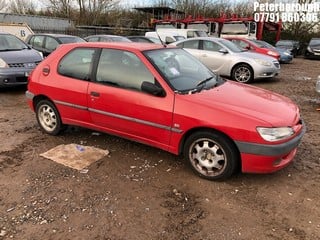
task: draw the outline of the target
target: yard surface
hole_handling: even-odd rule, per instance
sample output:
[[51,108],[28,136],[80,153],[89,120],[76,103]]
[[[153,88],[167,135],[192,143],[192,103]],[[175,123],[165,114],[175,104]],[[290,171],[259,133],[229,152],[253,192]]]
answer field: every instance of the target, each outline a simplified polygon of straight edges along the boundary
[[[253,85],[274,91],[289,97],[299,105],[307,130],[300,145],[294,162],[285,169],[271,175],[239,174],[224,182],[213,182],[198,178],[180,158],[160,150],[105,134],[79,128],[70,128],[63,134],[55,137],[43,134],[37,124],[34,113],[27,106],[23,88],[0,90],[0,239],[71,239],[154,240],[231,239],[276,239],[283,240],[298,239],[317,240],[320,235],[320,111],[315,110],[320,107],[320,98],[315,91],[315,84],[319,71],[319,62],[296,57],[291,64],[283,64],[280,75],[272,80],[255,82]],[[38,155],[62,143],[73,143],[93,146],[110,150],[110,155],[87,167],[87,171],[77,171],[39,156]]]

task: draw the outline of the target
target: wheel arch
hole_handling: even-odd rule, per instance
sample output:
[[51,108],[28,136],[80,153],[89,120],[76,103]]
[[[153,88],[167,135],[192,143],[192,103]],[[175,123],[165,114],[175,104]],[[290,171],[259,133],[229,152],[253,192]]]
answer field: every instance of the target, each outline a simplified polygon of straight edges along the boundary
[[184,146],[187,139],[193,134],[197,132],[204,131],[216,133],[222,135],[228,139],[234,146],[240,157],[240,152],[236,144],[231,137],[226,134],[223,132],[216,129],[205,127],[197,127],[199,128],[194,128],[187,131],[183,136],[180,142],[179,147],[179,154],[180,156],[183,152]]
[[38,95],[34,97],[33,97],[32,101],[33,107],[35,110],[37,105],[41,100],[47,100],[53,103],[54,105],[54,102],[48,97],[44,95]]
[[246,62],[240,62],[236,63],[236,64],[232,66],[230,73],[230,77],[232,77],[234,69],[238,66],[241,65],[247,65],[251,70],[253,74],[252,80],[254,80],[254,75],[255,73],[253,68],[250,63]]

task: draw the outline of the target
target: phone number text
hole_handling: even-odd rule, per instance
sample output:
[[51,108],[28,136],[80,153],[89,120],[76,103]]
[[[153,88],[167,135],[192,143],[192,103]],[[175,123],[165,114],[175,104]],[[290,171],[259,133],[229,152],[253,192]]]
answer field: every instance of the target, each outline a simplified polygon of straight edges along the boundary
[[317,22],[319,21],[318,14],[315,12],[308,12],[304,13],[294,12],[276,12],[278,13],[270,12],[265,12],[259,13],[261,12],[258,12],[254,13],[254,20],[257,22],[279,22],[280,20],[283,22]]

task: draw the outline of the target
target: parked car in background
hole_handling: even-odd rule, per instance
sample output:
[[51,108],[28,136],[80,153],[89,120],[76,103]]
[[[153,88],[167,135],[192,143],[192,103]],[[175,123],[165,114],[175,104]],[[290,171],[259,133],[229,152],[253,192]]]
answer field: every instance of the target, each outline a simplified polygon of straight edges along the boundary
[[72,43],[77,42],[85,42],[85,40],[77,36],[61,34],[55,34],[41,33],[37,33],[35,34],[29,35],[26,40],[27,45],[28,44],[38,51],[42,52],[43,56],[45,57],[52,53],[60,44]]
[[294,58],[295,57],[301,54],[300,43],[298,41],[290,40],[278,40],[280,41],[276,42],[275,46],[278,48],[286,49],[290,51]]
[[307,58],[320,59],[320,38],[312,38],[309,43],[306,49],[304,54],[305,58]]
[[251,40],[259,46],[279,53],[280,55],[279,62],[282,63],[288,63],[292,62],[293,58],[293,57],[290,51],[286,49],[282,48],[277,48],[267,42],[260,40]]
[[161,42],[159,38],[158,37],[154,37],[138,36],[127,36],[127,38],[134,42],[138,42],[151,43],[156,43],[161,44]]
[[131,40],[130,40],[126,37],[121,36],[117,35],[106,35],[100,34],[102,35],[91,35],[84,38],[86,41],[91,42],[131,42]]
[[228,178],[236,171],[263,173],[273,172],[285,167],[293,160],[299,143],[305,131],[298,108],[290,99],[263,89],[222,79],[211,71],[195,58],[182,49],[148,43],[94,43],[64,44],[42,62],[32,73],[29,78],[28,90],[26,94],[29,106],[34,111],[40,127],[47,134],[56,135],[67,125],[76,125],[121,136],[159,148],[177,155],[182,154],[196,174],[204,178],[212,180]]
[[220,75],[228,77],[238,82],[249,83],[255,79],[272,78],[276,76],[280,71],[280,64],[275,58],[262,54],[248,51],[240,48],[230,41],[222,38],[205,37],[203,38],[196,38],[179,41],[171,44],[183,48],[201,61],[213,71]]
[[43,57],[41,53],[33,49],[21,40],[15,36],[11,34],[7,33],[0,33],[0,87],[23,85],[27,85],[27,78],[31,71],[42,61]]
[[159,33],[155,31],[145,32],[145,37],[150,38],[155,38],[159,39],[159,41],[165,44],[169,44],[177,41],[185,39],[185,37],[181,35],[178,35],[180,34],[175,32],[161,33],[161,32]]
[[263,54],[273,57],[278,60],[280,59],[280,53],[274,49],[271,49],[266,47],[258,42],[254,41],[250,39],[239,38],[235,37],[228,37],[224,39],[226,39],[229,40],[241,48]]

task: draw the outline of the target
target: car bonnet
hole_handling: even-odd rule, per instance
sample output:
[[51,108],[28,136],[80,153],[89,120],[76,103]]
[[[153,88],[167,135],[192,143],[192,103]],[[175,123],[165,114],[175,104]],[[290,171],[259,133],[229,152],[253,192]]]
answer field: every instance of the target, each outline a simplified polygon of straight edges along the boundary
[[0,58],[1,58],[7,63],[25,63],[41,61],[42,59],[40,55],[36,50],[30,49],[22,49],[24,50],[10,51],[4,51],[0,52]]
[[264,89],[231,81],[228,81],[223,84],[215,88],[208,90],[204,90],[199,93],[197,93],[183,97],[187,101],[189,105],[200,105],[205,108],[206,114],[210,112],[210,108],[223,112],[229,112],[232,114],[242,116],[246,116],[252,119],[256,119],[262,122],[268,123],[272,126],[293,126],[298,122],[300,117],[298,108],[289,98]]

